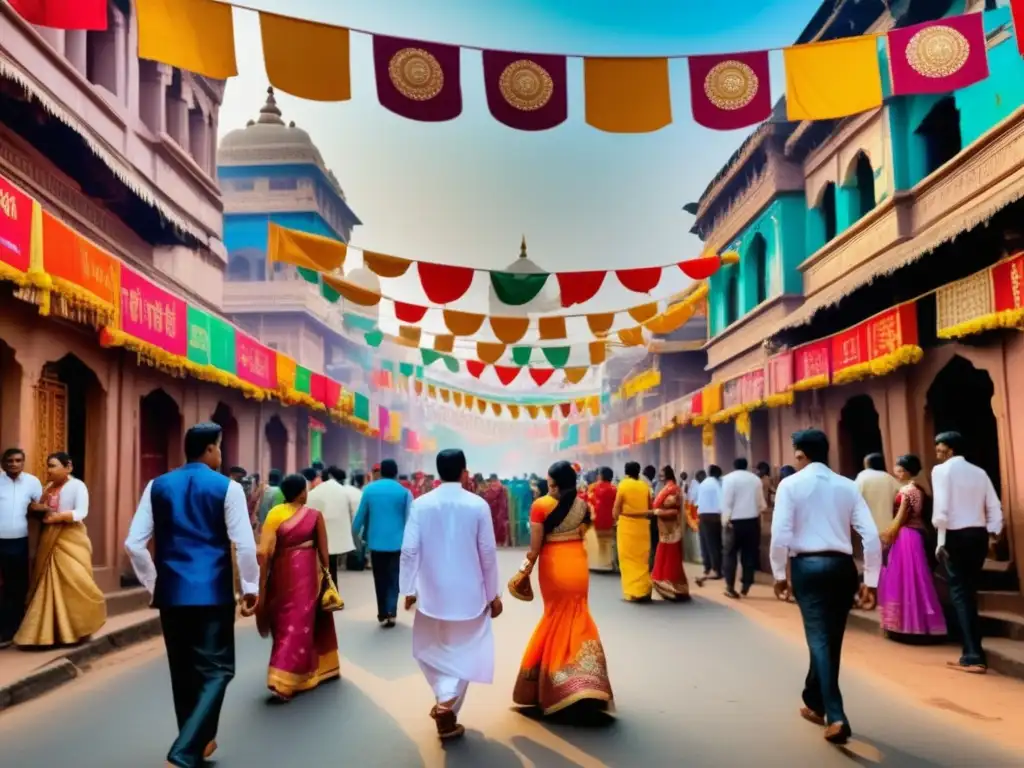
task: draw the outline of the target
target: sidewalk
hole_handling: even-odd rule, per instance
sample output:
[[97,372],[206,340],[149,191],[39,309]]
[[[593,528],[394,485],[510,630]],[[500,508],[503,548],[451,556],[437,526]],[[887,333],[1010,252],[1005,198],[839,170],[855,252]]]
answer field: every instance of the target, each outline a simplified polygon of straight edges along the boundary
[[28,651],[11,648],[0,651],[0,711],[40,696],[78,677],[97,659],[154,637],[160,634],[159,616],[155,610],[144,608],[111,617],[98,634],[81,645],[54,650]]
[[[937,711],[963,725],[966,719],[973,731],[1015,749],[1024,749],[1024,730],[1019,725],[1019,713],[1024,711],[1024,682],[993,671],[984,676],[968,675],[945,669],[945,663],[959,656],[956,647],[946,644],[935,646],[911,646],[887,640],[882,636],[877,616],[867,612],[853,611],[843,647],[843,670],[855,669],[874,678],[874,682],[890,688],[894,694],[909,698],[922,707]],[[804,643],[803,630],[797,605],[776,600],[771,586],[756,582],[747,598],[736,600],[725,597],[723,581],[707,582],[703,588],[697,587],[693,580],[703,571],[700,567],[686,564],[692,595],[726,605],[760,624],[797,643]],[[1014,645],[1016,641],[986,638],[985,645],[989,652],[1004,651],[1003,645]],[[803,682],[797,679],[794,683],[794,707],[799,705],[799,687]]]

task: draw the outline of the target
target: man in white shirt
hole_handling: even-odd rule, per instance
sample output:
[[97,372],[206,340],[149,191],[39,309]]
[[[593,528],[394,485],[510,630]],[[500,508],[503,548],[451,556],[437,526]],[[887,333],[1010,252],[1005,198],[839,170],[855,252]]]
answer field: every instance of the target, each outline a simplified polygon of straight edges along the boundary
[[896,478],[887,471],[884,458],[881,453],[872,453],[864,458],[864,468],[857,476],[855,481],[860,492],[866,502],[878,529],[885,530],[892,524],[894,517],[894,501],[900,490],[900,485]]
[[[198,766],[216,750],[216,731],[226,690],[235,672],[234,628],[236,603],[232,556],[233,544],[242,594],[242,614],[248,616],[256,611],[260,573],[245,494],[240,484],[217,472],[221,464],[221,426],[207,421],[190,428],[183,439],[187,464],[152,480],[144,491],[124,545],[139,581],[152,595],[154,607],[158,607],[166,648],[179,733],[167,756],[168,765],[183,768]],[[148,544],[153,540],[155,559],[150,555]]]
[[977,602],[978,581],[982,572],[990,544],[996,542],[1003,530],[1003,515],[999,498],[987,473],[981,468],[966,461],[963,457],[964,439],[958,432],[943,432],[935,437],[937,465],[932,469],[933,506],[932,523],[938,534],[937,556],[947,569],[950,595],[962,636],[962,655],[958,661],[947,663],[951,669],[982,675],[987,671],[986,657],[983,649]]
[[721,484],[722,470],[713,464],[708,467],[707,476],[699,484],[697,495],[698,530],[700,539],[704,566],[704,574],[695,580],[698,586],[702,586],[708,579],[717,580],[722,578],[723,541],[721,513]]
[[852,527],[862,536],[865,562],[863,596],[874,597],[881,569],[881,546],[877,528],[866,504],[854,482],[835,473],[827,466],[829,446],[827,436],[815,428],[794,433],[795,462],[800,471],[780,482],[776,493],[770,552],[776,595],[786,599],[790,591],[785,570],[791,558],[792,591],[800,608],[811,659],[803,693],[802,718],[825,727],[825,739],[831,743],[844,744],[850,739],[851,731],[839,686],[841,651],[848,616],[858,590],[858,573],[853,557]]
[[352,507],[352,498],[343,485],[346,476],[344,471],[335,466],[331,466],[323,472],[324,481],[308,492],[307,502],[308,506],[321,512],[324,519],[328,542],[329,564],[335,583],[337,583],[340,558],[355,549],[352,531],[352,527],[358,504]]
[[29,584],[29,558],[28,513],[32,505],[38,503],[42,495],[42,488],[39,480],[34,476],[25,472],[25,452],[18,448],[10,448],[4,451],[0,465],[0,556],[0,649],[10,646],[24,616]]
[[741,591],[743,596],[747,595],[753,583],[758,564],[760,552],[761,529],[760,516],[767,508],[761,477],[748,470],[748,460],[742,457],[734,460],[734,470],[722,479],[722,503],[721,520],[725,530],[724,574],[726,583],[725,595],[736,600],[741,596],[735,589],[737,565],[738,558],[742,565]]
[[405,596],[405,609],[417,608],[413,631],[413,654],[432,689],[437,703],[430,711],[441,740],[460,738],[465,732],[457,719],[470,682],[492,683],[496,658],[491,623],[502,612],[495,536],[489,507],[483,499],[461,487],[467,463],[462,450],[443,450],[437,456],[437,470],[443,485],[414,501],[405,529],[401,553],[400,590]]

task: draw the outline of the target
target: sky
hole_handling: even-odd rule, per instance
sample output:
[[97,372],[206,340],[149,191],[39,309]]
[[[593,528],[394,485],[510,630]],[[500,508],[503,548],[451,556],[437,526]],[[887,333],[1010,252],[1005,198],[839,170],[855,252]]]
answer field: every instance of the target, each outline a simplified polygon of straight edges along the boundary
[[[681,207],[695,200],[749,131],[715,132],[697,126],[691,118],[685,59],[671,62],[674,124],[651,135],[612,135],[590,128],[583,120],[581,60],[570,59],[570,117],[561,127],[535,134],[515,131],[495,121],[486,108],[479,52],[462,51],[463,115],[450,123],[429,124],[410,121],[388,112],[377,103],[369,36],[352,35],[352,101],[324,104],[278,95],[284,118],[309,132],[344,189],[349,203],[363,222],[351,239],[353,245],[407,258],[501,270],[515,260],[524,234],[532,260],[549,272],[668,264],[699,255],[702,245],[689,231],[693,220]],[[521,51],[605,55],[655,55],[724,52],[784,46],[794,41],[820,0],[732,0],[728,5],[687,0],[506,0],[500,3],[467,0],[249,0],[251,7],[395,36]],[[229,81],[219,123],[222,134],[257,117],[267,88],[256,13],[235,10],[239,76]],[[781,94],[780,66],[773,67],[773,98]]]

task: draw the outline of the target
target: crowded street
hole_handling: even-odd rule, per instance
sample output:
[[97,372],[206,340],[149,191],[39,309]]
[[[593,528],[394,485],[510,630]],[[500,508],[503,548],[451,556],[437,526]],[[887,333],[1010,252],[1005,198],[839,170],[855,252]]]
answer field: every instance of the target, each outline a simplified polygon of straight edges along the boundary
[[[402,614],[394,631],[376,625],[371,574],[343,572],[339,585],[347,607],[336,615],[343,677],[283,706],[270,703],[265,685],[269,643],[261,640],[249,622],[238,623],[238,668],[221,717],[216,764],[222,768],[292,765],[433,766],[560,768],[706,766],[821,766],[880,765],[907,768],[1021,765],[1022,757],[995,744],[990,716],[926,705],[920,693],[901,688],[859,663],[855,652],[843,668],[844,692],[855,738],[842,751],[825,743],[819,730],[796,714],[807,660],[801,637],[779,634],[715,598],[722,592],[710,583],[691,603],[632,605],[622,602],[616,577],[592,575],[591,607],[605,646],[618,711],[607,720],[587,723],[543,722],[511,709],[511,692],[521,654],[541,610],[541,602],[523,603],[505,596],[506,611],[495,623],[498,668],[493,686],[471,686],[461,717],[468,734],[462,742],[441,746],[427,712],[433,699],[411,655],[411,614]],[[158,765],[175,733],[167,667],[159,639],[109,658],[77,682],[0,716],[0,765],[93,768],[133,768]],[[1020,683],[993,675],[983,678],[991,705],[1009,712],[1020,697],[1005,699],[1006,684],[1019,689]],[[931,683],[949,688],[965,683],[963,677],[936,667]],[[513,572],[522,553],[506,552],[499,557],[503,573]],[[749,603],[776,602],[766,589],[754,593]],[[875,653],[894,653],[879,639],[869,638]],[[851,632],[846,638],[852,646],[862,639]]]

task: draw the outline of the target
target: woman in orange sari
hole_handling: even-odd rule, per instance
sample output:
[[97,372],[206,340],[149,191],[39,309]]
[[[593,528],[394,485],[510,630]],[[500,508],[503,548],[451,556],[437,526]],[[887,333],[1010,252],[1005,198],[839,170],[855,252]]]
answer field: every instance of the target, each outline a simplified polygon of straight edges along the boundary
[[655,565],[651,575],[654,589],[666,600],[681,602],[690,598],[687,578],[683,566],[683,549],[682,492],[677,484],[673,469],[669,466],[664,466],[661,476],[662,487],[653,505],[659,530],[659,542],[656,550]]
[[531,547],[513,583],[526,581],[536,564],[540,564],[539,580],[544,606],[544,613],[527,646],[513,693],[514,704],[539,708],[543,715],[550,715],[584,701],[606,710],[613,700],[605,656],[598,629],[590,614],[588,605],[589,571],[584,536],[589,524],[589,507],[577,494],[577,474],[569,462],[559,461],[550,467],[548,480],[551,494],[537,499],[531,509]]
[[277,699],[286,701],[340,675],[337,637],[332,614],[323,610],[320,604],[325,574],[330,571],[325,522],[320,512],[307,506],[307,481],[298,474],[285,477],[280,486],[285,502],[274,507],[269,513],[262,529],[259,550],[261,570],[260,601],[257,613],[257,626],[261,636],[271,635],[273,642],[267,677],[268,688]]

